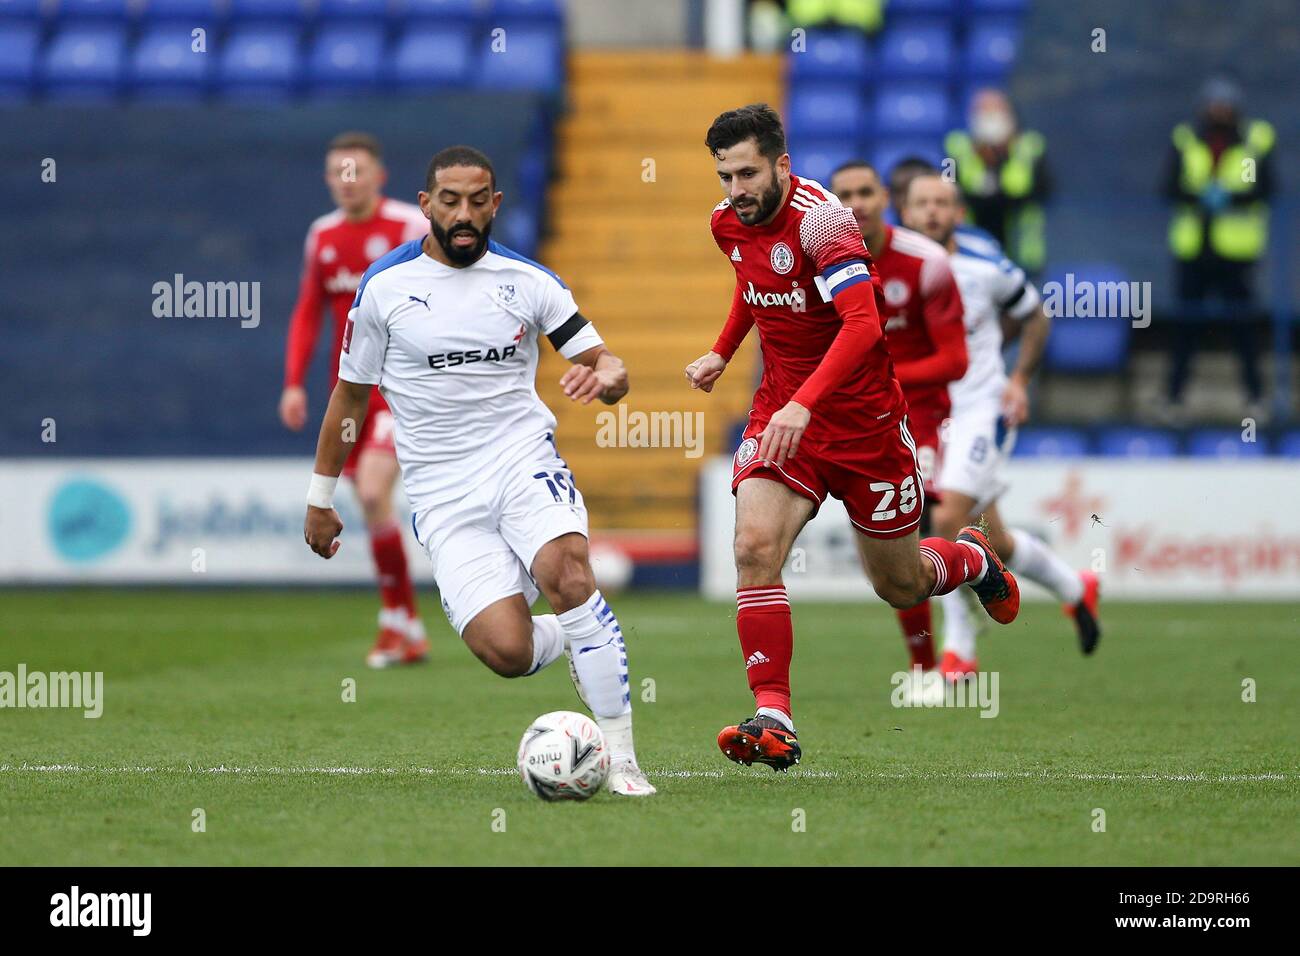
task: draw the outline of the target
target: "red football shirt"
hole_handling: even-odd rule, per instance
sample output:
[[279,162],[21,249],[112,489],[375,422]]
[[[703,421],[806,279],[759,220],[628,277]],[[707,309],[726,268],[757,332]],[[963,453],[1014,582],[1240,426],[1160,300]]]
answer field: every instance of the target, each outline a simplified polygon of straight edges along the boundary
[[[325,305],[329,306],[334,318],[331,355],[331,389],[337,379],[338,361],[348,314],[365,271],[374,261],[402,243],[423,237],[430,231],[429,223],[418,206],[383,197],[371,218],[358,222],[349,221],[341,210],[337,210],[315,220],[309,229],[304,247],[304,263],[297,302],[290,320],[286,353],[285,387],[303,385],[321,327]],[[372,405],[384,405],[379,390],[372,390]]]
[[942,419],[950,410],[948,382],[960,379],[967,365],[962,300],[950,266],[948,253],[941,245],[912,230],[887,226],[883,252],[874,261],[881,282],[887,346],[910,409],[915,413],[932,412]]
[[[739,329],[741,338],[749,322],[758,326],[763,359],[763,376],[754,398],[751,421],[764,422],[790,401],[821,363],[843,324],[831,297],[832,288],[838,296],[839,286],[866,280],[862,267],[838,269],[843,263],[871,261],[852,213],[829,191],[816,182],[791,175],[790,191],[779,213],[765,226],[748,226],[740,222],[728,201],[716,206],[711,221],[713,237],[735,269],[737,283],[728,330]],[[882,336],[855,361],[847,376],[817,404],[804,437],[809,442],[838,442],[894,427],[907,409]],[[729,358],[740,339],[735,339],[724,357]],[[875,304],[881,305],[878,287]]]

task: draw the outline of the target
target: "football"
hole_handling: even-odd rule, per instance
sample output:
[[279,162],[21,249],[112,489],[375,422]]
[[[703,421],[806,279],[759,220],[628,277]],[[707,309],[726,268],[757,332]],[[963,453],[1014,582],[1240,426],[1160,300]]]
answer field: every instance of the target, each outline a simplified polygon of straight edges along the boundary
[[602,732],[593,720],[583,714],[567,711],[555,711],[537,717],[523,734],[518,750],[517,763],[522,780],[531,792],[545,801],[585,800],[599,791],[607,775],[610,759]]

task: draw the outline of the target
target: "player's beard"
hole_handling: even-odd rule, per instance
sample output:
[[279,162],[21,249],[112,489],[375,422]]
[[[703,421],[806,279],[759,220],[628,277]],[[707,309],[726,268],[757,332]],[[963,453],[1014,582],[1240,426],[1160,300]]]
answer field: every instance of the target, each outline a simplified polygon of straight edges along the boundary
[[758,198],[756,207],[748,207],[743,211],[733,206],[738,217],[744,225],[754,225],[767,220],[776,210],[781,200],[782,190],[780,180],[773,174],[773,184],[770,189],[762,193]]
[[[432,234],[448,258],[457,265],[468,265],[478,260],[483,254],[490,235],[492,224],[490,220],[481,231],[468,223],[457,223],[449,230],[444,230],[435,222],[430,221]],[[454,235],[463,232],[470,232],[478,238],[473,245],[463,248],[452,245],[451,240]]]

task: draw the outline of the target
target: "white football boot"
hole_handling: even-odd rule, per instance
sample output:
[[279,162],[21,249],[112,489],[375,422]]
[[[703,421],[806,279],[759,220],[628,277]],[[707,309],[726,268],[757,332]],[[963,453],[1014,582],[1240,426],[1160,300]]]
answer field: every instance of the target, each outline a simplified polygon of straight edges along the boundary
[[625,758],[612,763],[606,779],[606,786],[611,794],[626,797],[643,797],[653,795],[657,792],[656,788],[650,783],[633,758]]

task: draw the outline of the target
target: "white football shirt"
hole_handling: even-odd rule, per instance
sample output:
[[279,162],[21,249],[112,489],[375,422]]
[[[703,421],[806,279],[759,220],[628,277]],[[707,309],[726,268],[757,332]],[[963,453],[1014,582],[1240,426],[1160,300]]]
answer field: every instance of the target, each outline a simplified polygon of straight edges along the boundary
[[[538,335],[553,333],[579,311],[570,291],[554,273],[491,240],[482,258],[462,269],[444,265],[423,253],[420,239],[399,246],[372,264],[364,276],[347,320],[338,377],[352,383],[378,385],[394,416],[396,449],[408,498],[416,510],[460,498],[487,473],[518,459],[554,430],[557,420],[537,394]],[[568,359],[602,342],[590,323],[562,345],[561,352]]]
[[1006,257],[997,242],[957,232],[957,250],[949,260],[964,304],[968,365],[965,376],[948,386],[954,418],[982,406],[998,413],[1007,378],[1002,351],[1003,342],[1001,316],[1005,314],[1021,322],[1033,315],[1041,300],[1037,288],[1027,279],[1023,270]]

